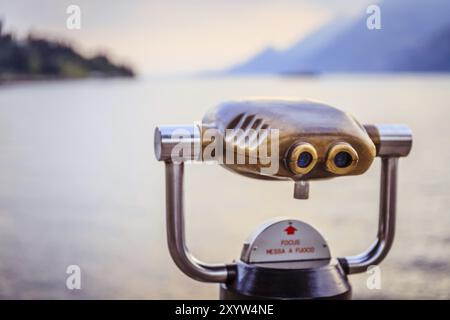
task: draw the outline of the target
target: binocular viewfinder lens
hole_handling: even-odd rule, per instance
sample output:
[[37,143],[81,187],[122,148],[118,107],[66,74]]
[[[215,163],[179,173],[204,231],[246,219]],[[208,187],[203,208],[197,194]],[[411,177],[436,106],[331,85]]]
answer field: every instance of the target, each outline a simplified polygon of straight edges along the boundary
[[335,162],[336,167],[341,168],[345,168],[351,165],[353,160],[351,155],[347,152],[346,151],[342,151],[337,153],[334,159],[334,164]]
[[293,145],[293,146],[289,152],[288,164],[289,168],[294,174],[298,175],[302,175],[306,174],[312,170],[317,162],[318,156],[315,148],[311,144],[304,142],[297,144]]
[[312,155],[308,152],[304,151],[306,152],[302,152],[299,156],[297,162],[298,167],[303,168],[304,168],[308,167],[311,163],[313,159]]
[[357,164],[359,159],[358,154],[354,148],[350,144],[343,142],[339,142],[331,147],[328,153],[327,160],[326,164],[327,170],[335,174],[343,175],[344,174],[348,174],[354,170]]

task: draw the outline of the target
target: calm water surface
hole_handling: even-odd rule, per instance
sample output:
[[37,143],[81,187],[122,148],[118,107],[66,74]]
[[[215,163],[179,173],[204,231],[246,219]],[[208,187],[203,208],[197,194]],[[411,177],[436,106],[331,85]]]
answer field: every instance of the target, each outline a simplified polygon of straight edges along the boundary
[[[450,149],[448,145],[450,134],[450,76],[414,76],[352,77],[337,76],[304,79],[262,78],[123,80],[25,84],[0,87],[0,298],[217,298],[217,285],[196,283],[180,273],[170,259],[165,242],[163,164],[156,162],[153,153],[153,129],[156,124],[187,123],[200,119],[209,107],[229,98],[252,96],[286,96],[321,100],[354,114],[363,123],[407,123],[414,131],[414,146],[410,156],[400,161],[398,217],[398,229],[393,249],[381,267],[382,290],[368,290],[366,284],[367,275],[351,276],[355,298],[450,298]],[[258,223],[274,216],[293,216],[313,224],[324,233],[335,256],[354,254],[366,248],[372,241],[376,233],[379,165],[378,160],[366,175],[312,183],[309,202],[292,199],[292,184],[287,182],[263,182],[240,177],[214,165],[190,165],[187,169],[187,214],[188,240],[192,251],[201,259],[213,262],[230,261],[239,255],[242,242]],[[82,289],[77,291],[66,290],[66,267],[72,263],[82,268]]]

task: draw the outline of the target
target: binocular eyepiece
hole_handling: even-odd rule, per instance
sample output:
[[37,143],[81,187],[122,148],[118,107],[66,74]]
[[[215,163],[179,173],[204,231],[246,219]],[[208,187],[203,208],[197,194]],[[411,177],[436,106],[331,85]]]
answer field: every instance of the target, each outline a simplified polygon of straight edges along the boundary
[[[342,141],[331,146],[327,152],[326,161],[326,170],[331,173],[338,175],[349,174],[356,166],[359,159],[358,154],[354,148],[349,144]],[[293,146],[292,150],[289,153],[288,162],[288,166],[292,173],[298,175],[305,175],[314,169],[318,161],[318,155],[314,146],[309,143],[300,143]]]

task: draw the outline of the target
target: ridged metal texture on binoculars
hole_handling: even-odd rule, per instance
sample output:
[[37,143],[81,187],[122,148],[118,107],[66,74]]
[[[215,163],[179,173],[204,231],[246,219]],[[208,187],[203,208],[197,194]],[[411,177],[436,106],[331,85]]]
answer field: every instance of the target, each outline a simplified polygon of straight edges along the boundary
[[[188,276],[199,281],[220,283],[220,299],[303,299],[336,298],[347,299],[351,297],[351,288],[347,275],[365,272],[370,265],[377,265],[386,257],[393,243],[395,230],[397,174],[398,158],[408,156],[412,146],[412,132],[406,125],[362,125],[350,115],[328,105],[306,101],[278,100],[243,100],[224,103],[208,112],[200,124],[173,126],[158,126],[155,131],[154,143],[157,160],[165,162],[166,178],[166,210],[168,247],[174,262]],[[292,180],[294,184],[294,198],[307,199],[309,195],[309,181],[336,177],[362,174],[367,171],[376,157],[381,158],[381,174],[378,230],[376,240],[366,251],[354,256],[331,258],[329,247],[322,235],[313,227],[295,218],[276,218],[260,225],[244,243],[240,258],[230,264],[206,264],[191,255],[185,243],[183,188],[184,162],[193,160],[202,161],[216,161],[231,171],[251,178],[275,180]]]

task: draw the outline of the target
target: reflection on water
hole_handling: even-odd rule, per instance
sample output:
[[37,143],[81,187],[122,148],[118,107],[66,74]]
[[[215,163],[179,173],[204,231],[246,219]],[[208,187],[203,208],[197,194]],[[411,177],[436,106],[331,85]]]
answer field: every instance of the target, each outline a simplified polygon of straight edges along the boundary
[[[30,84],[0,87],[0,297],[5,298],[216,298],[218,289],[216,285],[196,283],[180,273],[170,259],[165,242],[163,165],[155,161],[152,148],[153,128],[158,123],[185,123],[200,119],[208,108],[226,99],[245,96],[289,96],[321,100],[353,113],[362,123],[384,123],[405,122],[413,128],[415,141],[410,157],[400,160],[399,213],[396,241],[391,253],[382,265],[382,290],[370,290],[365,287],[367,275],[351,276],[355,298],[450,298],[450,260],[448,247],[450,243],[450,169],[450,151],[446,140],[450,135],[449,119],[450,77],[439,76],[341,77],[301,79],[263,78],[215,79],[170,79],[127,81],[120,80]],[[213,165],[189,165],[187,169],[187,215],[188,239],[192,251],[202,259],[209,261],[230,261],[239,255],[242,242],[258,223],[273,216],[292,216],[308,221],[320,229],[328,239],[334,256],[353,254],[366,248],[374,238],[377,216],[379,163],[376,163],[365,176],[311,183],[311,200],[301,201],[292,199],[292,185],[287,182],[263,182],[240,177]],[[66,290],[66,266],[78,264],[82,270],[82,291]]]

